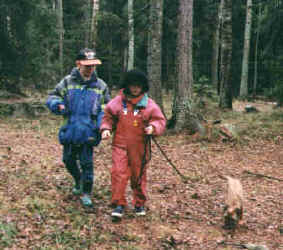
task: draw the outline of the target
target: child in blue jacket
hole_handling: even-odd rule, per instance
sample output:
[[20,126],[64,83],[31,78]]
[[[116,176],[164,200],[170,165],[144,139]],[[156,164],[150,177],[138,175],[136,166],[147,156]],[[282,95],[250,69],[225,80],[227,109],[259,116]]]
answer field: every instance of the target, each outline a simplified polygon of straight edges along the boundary
[[[104,81],[98,78],[95,73],[95,67],[102,62],[97,58],[94,51],[90,49],[82,49],[77,57],[76,62],[77,67],[72,70],[70,74],[64,77],[50,94],[47,100],[47,107],[54,113],[58,115],[63,115],[67,120],[66,124],[60,128],[58,137],[60,142],[63,146],[63,161],[67,170],[71,174],[74,179],[75,185],[72,191],[74,195],[82,195],[81,200],[84,206],[92,206],[92,202],[90,196],[92,190],[94,174],[93,167],[93,147],[98,145],[100,141],[100,135],[99,128],[103,114],[103,105],[107,103],[110,99],[109,91],[107,86]],[[77,161],[79,160],[80,168]]]

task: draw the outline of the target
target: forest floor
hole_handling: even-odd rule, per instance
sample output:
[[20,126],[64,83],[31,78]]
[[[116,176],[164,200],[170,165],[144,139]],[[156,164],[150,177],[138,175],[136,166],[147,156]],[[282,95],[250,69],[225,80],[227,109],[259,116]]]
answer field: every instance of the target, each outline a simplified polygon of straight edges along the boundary
[[[148,188],[147,215],[143,217],[135,217],[131,205],[131,189],[126,189],[130,204],[121,222],[113,222],[110,217],[112,209],[110,205],[111,191],[110,187],[111,145],[110,141],[103,141],[95,150],[95,183],[92,197],[94,204],[94,208],[84,209],[80,203],[80,199],[71,195],[72,181],[61,161],[61,147],[56,139],[61,118],[49,114],[33,119],[21,117],[10,117],[0,121],[0,249],[7,249],[170,249],[218,249],[227,250],[240,249],[242,244],[250,243],[265,245],[271,250],[283,249],[283,110],[272,111],[271,104],[254,103],[261,112],[254,114],[243,114],[243,108],[247,103],[236,101],[233,113],[226,113],[222,121],[241,125],[242,130],[237,140],[225,140],[216,134],[210,140],[198,139],[186,134],[160,136],[157,140],[167,155],[183,175],[190,178],[186,184],[164,158],[154,143],[152,143],[152,157],[148,171]],[[227,182],[220,178],[219,174],[232,176],[241,180],[245,192],[244,209],[244,225],[233,231],[223,229],[223,212]],[[262,175],[251,175],[255,173]]]

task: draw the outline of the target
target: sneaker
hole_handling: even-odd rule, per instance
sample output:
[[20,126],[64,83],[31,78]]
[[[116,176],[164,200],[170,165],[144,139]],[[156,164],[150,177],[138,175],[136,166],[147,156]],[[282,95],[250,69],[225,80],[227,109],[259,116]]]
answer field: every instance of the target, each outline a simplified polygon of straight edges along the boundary
[[113,211],[111,215],[112,217],[121,218],[122,218],[124,210],[124,206],[118,205]]
[[136,206],[135,209],[135,214],[138,216],[145,216],[146,214],[145,208],[142,206]]
[[92,206],[92,202],[89,195],[88,194],[84,194],[81,198],[81,203],[82,201],[83,206],[87,207],[91,207]]
[[82,193],[81,187],[79,188],[78,189],[75,185],[75,187],[73,187],[72,191],[73,195],[81,195]]

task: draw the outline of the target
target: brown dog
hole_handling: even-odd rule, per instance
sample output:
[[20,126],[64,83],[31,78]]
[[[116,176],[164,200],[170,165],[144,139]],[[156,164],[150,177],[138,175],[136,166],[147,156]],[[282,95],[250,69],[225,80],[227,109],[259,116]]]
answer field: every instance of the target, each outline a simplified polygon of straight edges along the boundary
[[224,225],[225,223],[224,228],[231,229],[235,229],[238,225],[242,225],[243,223],[243,190],[241,182],[237,179],[233,178],[229,176],[225,176],[228,182],[227,194],[226,201],[226,205],[224,209],[224,221],[225,219]]

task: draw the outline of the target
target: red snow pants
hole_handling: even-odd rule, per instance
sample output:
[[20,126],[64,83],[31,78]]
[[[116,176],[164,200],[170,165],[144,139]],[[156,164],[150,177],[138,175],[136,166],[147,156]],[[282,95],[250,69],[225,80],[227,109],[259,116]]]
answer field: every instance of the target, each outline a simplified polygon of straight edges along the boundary
[[144,131],[145,123],[143,120],[141,112],[135,115],[132,109],[128,109],[127,113],[120,112],[118,119],[116,130],[113,140],[112,159],[111,179],[112,185],[112,204],[119,205],[127,205],[125,193],[129,179],[131,184],[131,188],[133,192],[133,199],[132,201],[134,206],[143,206],[146,200],[146,166],[144,166],[141,180],[139,181],[140,171],[141,173],[142,162],[145,152],[145,135]]

